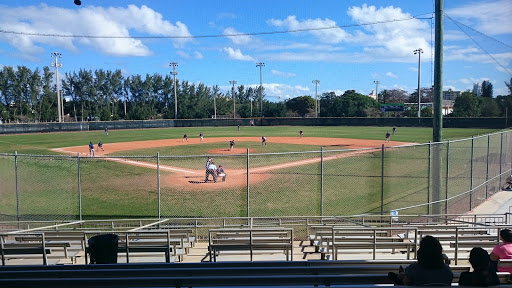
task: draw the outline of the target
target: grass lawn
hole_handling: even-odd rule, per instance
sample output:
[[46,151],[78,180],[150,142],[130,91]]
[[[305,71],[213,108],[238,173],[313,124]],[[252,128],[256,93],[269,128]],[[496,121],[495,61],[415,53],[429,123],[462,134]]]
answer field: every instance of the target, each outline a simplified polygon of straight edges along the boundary
[[[242,127],[238,132],[236,127],[202,127],[134,130],[110,130],[108,137],[101,131],[42,134],[0,135],[0,153],[30,154],[35,156],[18,157],[17,170],[20,211],[21,215],[45,215],[54,219],[74,217],[78,216],[78,171],[80,171],[80,185],[82,212],[85,218],[136,217],[156,217],[158,212],[157,173],[152,169],[88,158],[56,158],[36,156],[59,154],[48,150],[52,148],[86,145],[91,141],[109,143],[164,139],[181,139],[185,133],[191,138],[198,138],[202,131],[206,137],[248,137],[261,136],[298,137],[298,131],[303,129],[305,137],[349,138],[383,140],[385,134],[392,127],[355,127],[349,126],[323,127],[279,126],[275,127]],[[268,172],[266,180],[250,186],[250,216],[263,216],[320,215],[322,208],[324,215],[343,215],[372,212],[380,212],[381,196],[381,152],[376,152],[324,162],[324,182],[321,188],[321,166],[319,162],[298,167],[285,168]],[[161,187],[161,210],[164,217],[199,216],[247,216],[247,187],[235,187],[216,191],[200,186],[194,193],[165,185]],[[426,202],[426,183],[428,151],[423,148],[406,148],[395,151],[386,152],[384,210]],[[160,152],[162,164],[201,169],[208,149],[226,148],[226,143],[211,143],[207,146],[194,144],[172,147],[165,147],[126,151],[116,154],[127,156],[153,156]],[[12,215],[16,213],[15,164],[12,155],[0,155],[0,213]],[[319,151],[320,147],[312,145],[284,144],[272,143],[263,149],[260,142],[237,142],[237,147],[248,147],[255,153],[265,153]],[[319,157],[319,152],[306,154],[258,155],[251,159],[251,168],[315,157]],[[391,140],[424,143],[432,139],[432,128],[419,128],[397,127],[397,133]],[[443,129],[443,139],[458,139],[495,132],[490,129]],[[223,166],[233,169],[244,169],[247,164],[245,157],[221,157]],[[461,171],[467,171],[467,141],[464,143],[462,152],[452,152],[463,159],[455,157],[453,165],[466,165]],[[160,177],[172,177],[173,172],[162,171]],[[157,162],[153,159],[138,159],[147,162]],[[424,208],[418,208],[419,213],[425,213]],[[174,157],[188,155],[178,160]],[[485,152],[480,149],[476,153],[481,154]],[[322,196],[324,201],[323,209],[321,203]]]

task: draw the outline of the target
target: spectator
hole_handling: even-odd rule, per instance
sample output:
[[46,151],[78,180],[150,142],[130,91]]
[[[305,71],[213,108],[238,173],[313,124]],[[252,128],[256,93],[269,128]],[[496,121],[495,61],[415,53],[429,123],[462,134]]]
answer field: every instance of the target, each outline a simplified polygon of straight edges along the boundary
[[507,185],[502,189],[507,190],[512,190],[512,175],[510,175],[507,180],[506,183]]
[[[500,238],[503,244],[499,244],[494,247],[490,255],[490,261],[497,261],[500,259],[512,259],[512,231],[509,229],[504,229],[500,231]],[[507,272],[512,273],[512,267],[498,267],[498,272]]]
[[460,286],[466,285],[467,286],[481,286],[485,287],[495,285],[499,285],[500,281],[495,271],[489,271],[490,258],[488,252],[481,247],[476,247],[471,250],[469,260],[470,263],[473,268],[473,272],[462,272],[458,282]]
[[432,236],[426,236],[422,238],[418,252],[418,261],[409,265],[405,270],[400,269],[398,274],[391,272],[387,276],[397,284],[401,284],[417,286],[432,285],[441,285],[450,286],[453,279],[453,274],[449,266],[444,263],[444,259],[440,242]]

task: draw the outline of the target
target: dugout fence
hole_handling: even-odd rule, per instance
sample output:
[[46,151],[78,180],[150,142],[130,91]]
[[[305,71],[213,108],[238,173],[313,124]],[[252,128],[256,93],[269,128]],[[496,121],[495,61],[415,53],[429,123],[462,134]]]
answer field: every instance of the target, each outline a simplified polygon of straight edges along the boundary
[[[277,153],[218,155],[154,155],[99,157],[40,155],[0,154],[0,220],[28,221],[33,220],[77,220],[127,218],[271,217],[382,214],[396,213],[413,215],[460,214],[471,210],[501,189],[512,172],[512,130],[465,139],[435,143],[363,149],[335,149],[326,146],[319,150],[288,153]],[[204,182],[206,156],[212,156],[217,164],[222,164],[227,172],[226,182]]]

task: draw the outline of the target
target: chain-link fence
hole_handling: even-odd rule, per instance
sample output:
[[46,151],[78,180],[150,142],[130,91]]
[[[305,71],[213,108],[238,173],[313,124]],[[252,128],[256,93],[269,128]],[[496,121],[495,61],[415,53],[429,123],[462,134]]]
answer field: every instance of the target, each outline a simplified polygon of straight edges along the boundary
[[205,173],[207,155],[177,156],[151,155],[139,156],[96,157],[0,154],[0,218],[4,220],[49,220],[176,217],[253,217],[320,216],[399,213],[404,214],[460,214],[472,209],[501,189],[511,174],[512,160],[512,130],[472,138],[446,142],[367,149],[327,150],[285,153],[212,155],[215,165],[223,165],[227,179]]

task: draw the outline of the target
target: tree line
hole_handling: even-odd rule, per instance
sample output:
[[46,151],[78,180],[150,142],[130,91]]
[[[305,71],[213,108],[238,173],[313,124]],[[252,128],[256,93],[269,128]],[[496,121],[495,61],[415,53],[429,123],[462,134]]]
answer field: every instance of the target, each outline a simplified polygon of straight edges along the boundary
[[[318,102],[310,95],[304,95],[278,102],[267,101],[265,88],[240,85],[229,91],[221,92],[218,85],[210,87],[202,83],[191,83],[185,80],[177,81],[174,88],[174,79],[169,75],[154,74],[123,76],[120,70],[90,70],[80,69],[79,71],[67,72],[60,76],[60,83],[65,121],[99,121],[122,120],[174,119],[175,113],[174,91],[176,87],[177,119],[227,118],[280,117],[315,117],[317,112],[319,117],[381,117],[390,116],[380,112],[379,103],[392,103],[417,102],[417,92],[409,94],[402,90],[383,90],[378,96],[378,101],[351,90],[346,90],[341,96],[329,91],[320,95]],[[48,66],[33,71],[25,66],[12,67],[4,66],[0,71],[0,119],[4,122],[56,122],[58,117],[57,88],[54,82],[55,74]],[[468,91],[456,99],[453,117],[503,116],[506,107],[512,108],[511,95],[492,98],[492,84],[490,88],[491,97],[479,97]],[[430,102],[433,94],[431,88],[422,88],[422,102]],[[401,113],[405,116],[415,117],[416,112],[413,107]],[[424,117],[431,115],[427,108],[420,111]],[[506,83],[510,91],[512,87],[512,77],[510,83]]]

